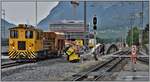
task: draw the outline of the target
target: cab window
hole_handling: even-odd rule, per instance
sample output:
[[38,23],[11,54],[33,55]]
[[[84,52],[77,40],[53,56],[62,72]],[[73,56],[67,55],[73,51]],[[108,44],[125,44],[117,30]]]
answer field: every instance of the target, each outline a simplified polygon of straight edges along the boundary
[[41,40],[43,37],[43,33],[41,31],[37,31],[37,37],[36,35],[37,39],[37,40]]
[[41,33],[37,32],[37,40],[41,39],[40,38],[40,34]]
[[33,38],[33,31],[31,31],[27,30],[25,33],[25,37],[28,38]]
[[10,30],[10,38],[18,38],[18,31],[16,30]]

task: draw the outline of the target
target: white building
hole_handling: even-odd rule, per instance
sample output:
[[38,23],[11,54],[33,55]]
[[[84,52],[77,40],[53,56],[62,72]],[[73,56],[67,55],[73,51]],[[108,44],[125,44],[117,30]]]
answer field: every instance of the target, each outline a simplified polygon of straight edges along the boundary
[[86,25],[86,27],[84,27],[84,22],[79,20],[63,20],[63,21],[52,23],[50,24],[49,29],[50,31],[57,32],[63,32],[65,34],[65,38],[68,40],[71,40],[80,39],[84,40],[89,38],[89,27],[88,26],[90,25]]

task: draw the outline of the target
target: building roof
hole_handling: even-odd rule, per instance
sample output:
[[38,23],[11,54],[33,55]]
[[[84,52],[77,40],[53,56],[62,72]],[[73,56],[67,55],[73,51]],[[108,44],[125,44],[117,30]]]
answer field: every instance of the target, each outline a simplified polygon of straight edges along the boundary
[[54,21],[49,24],[83,24],[84,23],[83,20],[56,20],[58,21]]
[[[85,32],[85,30],[88,31],[88,28],[85,29],[84,24],[84,22],[80,20],[66,20],[59,22],[55,23],[51,23],[49,27],[50,31],[63,32]],[[88,26],[89,25],[85,26],[88,27]]]
[[81,29],[77,28],[68,28],[66,29],[50,29],[50,31],[61,32],[85,32],[84,28],[79,28]]

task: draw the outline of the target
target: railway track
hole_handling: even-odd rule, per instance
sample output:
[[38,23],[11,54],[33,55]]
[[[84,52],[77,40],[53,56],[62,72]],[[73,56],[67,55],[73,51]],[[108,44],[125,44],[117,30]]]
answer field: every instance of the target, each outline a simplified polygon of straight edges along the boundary
[[41,60],[31,61],[16,61],[3,64],[1,64],[1,69],[12,67],[26,64],[32,63],[36,63],[48,60],[50,59],[51,60],[60,59],[58,58],[50,58]]
[[22,61],[18,62],[20,61],[12,62],[4,64],[1,65],[1,69],[12,67],[22,65],[31,63],[35,63],[48,60],[49,59],[45,59],[43,60],[30,61]]
[[[45,61],[44,60],[40,60],[38,61],[34,60],[30,61],[23,61],[19,60],[21,61],[8,62],[8,63],[1,64],[1,69],[12,67],[26,64],[39,62],[41,61]],[[45,58],[45,60],[46,60],[46,59]]]
[[[149,65],[149,57],[138,57],[137,60],[138,60],[145,64]],[[138,54],[143,55],[148,55],[140,51]]]
[[124,60],[124,58],[120,58],[122,59],[117,58],[117,59],[113,61],[106,65],[102,68],[100,69],[104,69],[104,72],[100,73],[97,77],[96,75],[96,78],[94,78],[95,81],[100,79],[104,76],[105,76],[106,71],[107,72],[110,72],[112,70],[120,63],[122,63],[120,62]]
[[[80,72],[71,76],[71,77],[64,79],[65,81],[69,81],[67,80],[72,81],[94,81],[99,80],[102,78],[100,77],[107,76],[107,74],[112,74],[114,70],[115,71],[120,71],[127,62],[126,59],[128,58],[113,57],[111,57],[108,61],[104,61],[97,64],[93,66],[91,66],[91,67]],[[114,53],[114,55],[118,55],[129,54],[129,51],[119,51],[121,52]],[[92,78],[88,78],[91,76],[92,76]]]
[[26,64],[28,63],[23,63],[15,62],[11,62],[9,63],[3,64],[1,65],[1,69],[12,67],[21,65]]
[[144,63],[149,65],[149,59],[145,58],[138,58],[136,59]]
[[[82,73],[83,72],[73,75],[73,78],[72,76],[71,81],[88,81],[86,80],[91,81],[95,81],[101,79],[102,77],[107,75],[108,73],[109,72],[114,69],[115,69],[116,66],[122,62],[125,58],[113,58],[108,61],[98,65],[87,71]],[[91,76],[89,75],[93,73],[97,73],[95,74],[94,74],[92,78],[88,78],[88,76]]]

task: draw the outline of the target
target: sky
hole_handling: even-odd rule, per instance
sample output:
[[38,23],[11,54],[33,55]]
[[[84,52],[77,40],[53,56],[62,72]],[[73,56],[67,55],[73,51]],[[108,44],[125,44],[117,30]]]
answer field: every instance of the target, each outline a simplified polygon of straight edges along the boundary
[[[36,25],[36,3],[34,2],[2,2],[2,9],[6,10],[5,11],[5,20],[7,20],[9,22],[17,25],[18,24],[24,23],[32,25]],[[39,22],[47,16],[50,12],[58,3],[59,2],[37,2],[37,22]],[[4,18],[4,16],[1,17]]]

